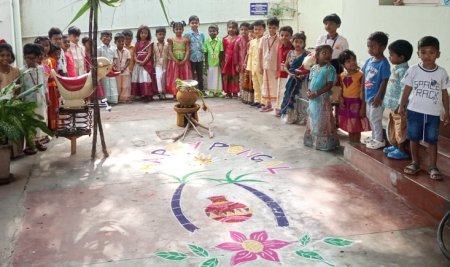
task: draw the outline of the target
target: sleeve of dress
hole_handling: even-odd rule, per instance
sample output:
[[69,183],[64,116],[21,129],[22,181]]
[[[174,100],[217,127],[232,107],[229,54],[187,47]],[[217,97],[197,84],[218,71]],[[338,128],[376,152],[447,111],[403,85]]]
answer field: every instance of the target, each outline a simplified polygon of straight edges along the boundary
[[241,60],[240,57],[239,48],[240,40],[242,39],[238,39],[235,43],[234,45],[233,54],[233,62],[234,60],[233,64],[240,64]]
[[442,75],[442,90],[445,90],[450,88],[450,79],[448,74],[446,70],[444,69],[443,68]]
[[333,83],[333,87],[336,84],[337,80],[337,76],[335,68],[331,66],[329,66],[329,71],[328,75],[326,79],[327,82],[331,82],[330,81]]
[[342,51],[347,50],[345,49],[349,49],[349,45],[347,40],[346,38],[342,45]]
[[319,36],[319,37],[316,42],[316,47],[323,44],[322,41],[322,36]]
[[220,42],[219,51],[223,52],[221,51],[224,51],[224,48],[223,41]]
[[385,58],[384,64],[382,66],[382,72],[381,70],[382,79],[389,79],[391,74],[391,68],[388,60],[386,59]]
[[402,80],[401,81],[403,84],[408,86],[412,87],[413,81],[412,72],[412,68],[410,67],[406,72]]

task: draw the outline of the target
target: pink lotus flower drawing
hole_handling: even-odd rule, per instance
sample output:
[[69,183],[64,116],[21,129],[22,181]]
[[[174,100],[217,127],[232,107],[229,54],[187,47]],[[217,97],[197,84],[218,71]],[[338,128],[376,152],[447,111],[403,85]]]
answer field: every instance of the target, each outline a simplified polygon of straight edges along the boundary
[[235,251],[237,252],[231,259],[230,265],[233,266],[243,263],[256,260],[259,257],[265,260],[270,261],[281,263],[278,255],[275,250],[282,248],[291,244],[291,242],[289,242],[278,240],[267,240],[268,236],[266,231],[255,232],[251,234],[249,239],[243,234],[238,232],[230,231],[230,235],[232,239],[237,242],[228,242],[217,245],[216,247],[223,250],[230,251]]

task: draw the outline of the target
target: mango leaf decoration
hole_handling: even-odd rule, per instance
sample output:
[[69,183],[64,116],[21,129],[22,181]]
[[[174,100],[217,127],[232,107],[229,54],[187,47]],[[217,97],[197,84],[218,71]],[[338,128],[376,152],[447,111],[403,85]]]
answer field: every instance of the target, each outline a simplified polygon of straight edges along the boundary
[[327,238],[322,241],[330,245],[339,247],[343,247],[352,245],[356,242],[354,241],[345,239],[337,238]]
[[180,261],[184,260],[188,258],[188,255],[182,253],[176,252],[157,252],[159,253],[155,253],[155,256],[168,260],[175,261]]
[[309,235],[305,234],[300,240],[299,242],[300,242],[302,246],[307,246],[311,241],[311,239]]
[[201,264],[201,267],[215,267],[219,265],[219,261],[218,258],[213,258],[211,259],[210,259],[206,261]]
[[209,252],[201,247],[189,244],[188,245],[188,246],[191,251],[198,256],[203,257],[209,257]]
[[299,250],[295,252],[297,253],[296,254],[301,257],[307,259],[313,260],[320,261],[330,266],[335,266],[335,265],[331,263],[326,260],[321,256],[317,253],[313,251],[308,251]]

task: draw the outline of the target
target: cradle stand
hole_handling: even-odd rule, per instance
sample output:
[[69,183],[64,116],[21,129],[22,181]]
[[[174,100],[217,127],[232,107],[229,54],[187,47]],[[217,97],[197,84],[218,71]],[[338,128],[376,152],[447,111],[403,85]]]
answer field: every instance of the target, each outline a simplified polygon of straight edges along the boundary
[[181,127],[185,127],[185,128],[182,133],[172,139],[175,141],[179,140],[181,137],[183,141],[189,129],[192,126],[197,133],[200,137],[204,137],[203,136],[196,127],[200,127],[205,129],[209,131],[210,139],[211,137],[212,139],[213,135],[211,128],[203,125],[198,122],[198,110],[199,110],[201,106],[199,104],[195,104],[195,106],[190,108],[180,108],[178,104],[174,106],[174,109],[177,113],[177,126]]
[[71,155],[76,154],[77,148],[77,139],[83,136],[87,135],[91,136],[92,120],[92,109],[87,106],[82,107],[72,108],[66,108],[60,107],[55,110],[55,115],[57,119],[58,123],[58,128],[55,132],[55,136],[58,138],[59,136],[64,137],[71,141]]

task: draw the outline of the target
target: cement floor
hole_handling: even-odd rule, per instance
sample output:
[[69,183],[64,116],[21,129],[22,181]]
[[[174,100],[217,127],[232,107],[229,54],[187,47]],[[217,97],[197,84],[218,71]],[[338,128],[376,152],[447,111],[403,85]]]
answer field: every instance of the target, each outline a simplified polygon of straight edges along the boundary
[[[235,100],[208,99],[216,119],[213,124],[214,138],[201,138],[193,131],[189,133],[185,141],[174,144],[170,141],[160,139],[154,131],[160,131],[166,135],[178,129],[172,101],[157,101],[147,104],[138,102],[114,107],[113,112],[102,114],[110,158],[90,160],[91,139],[87,137],[79,138],[77,155],[70,155],[70,142],[62,138],[52,140],[47,152],[17,159],[12,162],[12,171],[18,179],[15,183],[0,187],[0,266],[102,266],[227,266],[240,263],[245,266],[278,266],[277,260],[285,266],[450,266],[439,250],[436,240],[437,222],[427,214],[374,182],[343,161],[343,148],[333,152],[323,152],[304,147],[302,141],[304,126],[283,124],[273,114],[261,113]],[[243,204],[237,208],[227,209],[226,202],[217,216],[204,210],[213,203],[207,198],[224,195],[228,201]],[[228,223],[215,220],[210,217],[241,220],[248,219],[242,222]],[[200,112],[200,121],[210,122],[209,114]],[[226,180],[228,172],[230,180],[246,174],[236,182]],[[193,172],[197,172],[186,178],[184,186],[182,177]],[[342,134],[341,143],[346,144],[346,137]]]

